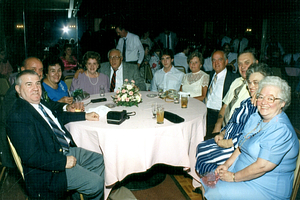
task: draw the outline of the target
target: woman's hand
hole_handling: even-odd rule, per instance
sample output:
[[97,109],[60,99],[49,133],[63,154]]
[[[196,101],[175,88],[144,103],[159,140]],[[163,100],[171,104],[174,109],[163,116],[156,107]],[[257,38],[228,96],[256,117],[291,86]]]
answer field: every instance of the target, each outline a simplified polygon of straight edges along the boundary
[[234,177],[234,173],[226,170],[219,170],[219,176],[220,180],[228,182],[234,182],[233,177]]
[[74,76],[75,79],[77,79],[80,72],[81,74],[84,73],[84,69],[81,68],[77,70]]
[[224,164],[220,165],[219,165],[215,171],[215,173],[216,175],[220,173],[220,170],[225,171],[229,170],[228,169],[228,166]]
[[63,97],[59,100],[57,101],[63,103],[72,104],[73,100],[73,97],[69,97],[65,96]]
[[223,140],[223,137],[224,139],[226,129],[225,129],[221,132],[219,133],[221,134],[216,135],[214,138],[215,141],[218,145],[218,141]]
[[216,142],[218,146],[222,147],[223,148],[229,148],[233,146],[233,144],[232,139],[221,139],[223,140],[218,140],[220,141]]
[[89,113],[85,113],[87,114],[85,116],[86,120],[91,121],[99,121],[99,115],[97,113],[93,112]]

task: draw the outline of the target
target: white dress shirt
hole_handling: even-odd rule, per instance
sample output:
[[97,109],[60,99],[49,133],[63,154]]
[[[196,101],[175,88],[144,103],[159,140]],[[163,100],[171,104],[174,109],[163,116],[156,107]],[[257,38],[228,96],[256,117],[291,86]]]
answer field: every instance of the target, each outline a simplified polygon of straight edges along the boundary
[[187,56],[182,52],[180,53],[179,53],[174,56],[174,65],[177,66],[183,66],[185,69],[187,74],[188,72],[189,66],[187,62]]
[[[242,39],[240,42],[239,39],[236,39],[234,40],[232,45],[235,53],[239,53],[243,52],[246,47],[247,49],[248,43],[248,39],[246,38],[242,38]],[[237,52],[238,48],[239,44],[240,45],[239,52]]]
[[[207,93],[207,100],[206,104],[207,108],[213,109],[216,110],[220,110],[222,106],[222,97],[225,79],[227,72],[227,68],[226,68],[218,74],[217,73],[217,78],[216,85],[215,83],[214,85],[212,80],[211,82],[208,88],[212,87],[212,92],[210,95],[208,91]],[[216,76],[216,72],[212,78],[213,81],[214,80],[214,76]],[[209,89],[208,90],[209,92]]]
[[[116,72],[116,79],[114,92],[115,92],[122,87],[123,83],[123,67],[122,62],[121,64]],[[111,71],[110,84],[111,82],[111,81],[114,71],[112,67],[111,66]]]
[[213,70],[212,63],[212,59],[213,58],[209,57],[205,59],[204,58],[204,62],[203,67],[205,71],[212,71]]
[[[144,58],[144,49],[140,40],[138,36],[129,32],[128,31],[126,38],[126,62],[136,61],[140,64],[141,64]],[[118,44],[116,48],[122,52],[123,50],[124,38],[120,38],[118,42]]]
[[164,91],[166,91],[170,89],[173,89],[179,91],[182,81],[184,74],[184,73],[180,71],[173,66],[172,67],[170,71],[166,73],[163,68],[159,70],[155,73],[151,83],[151,91],[157,91],[159,87],[160,88],[163,88]]
[[234,64],[235,68],[236,69],[231,72],[236,73],[237,73],[238,69],[238,59],[237,61],[238,54],[237,53],[229,52],[229,54],[227,56],[228,60],[228,64],[232,62],[234,60],[236,60]]

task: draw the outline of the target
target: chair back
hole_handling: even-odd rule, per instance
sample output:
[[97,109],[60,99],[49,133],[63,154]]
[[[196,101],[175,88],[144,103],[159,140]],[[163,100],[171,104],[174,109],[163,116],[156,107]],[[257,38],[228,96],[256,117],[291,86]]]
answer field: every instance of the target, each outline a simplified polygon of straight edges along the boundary
[[68,88],[69,91],[72,83],[72,81],[74,76],[73,75],[69,75],[64,78],[64,82],[65,82]]
[[10,85],[8,81],[6,81],[8,80],[4,78],[0,78],[0,96],[5,96],[5,95],[7,91],[10,87]]
[[[293,187],[292,194],[290,199],[293,200],[297,199],[296,198],[300,183],[300,169],[299,171],[300,167],[300,154],[299,152],[296,164],[296,167],[294,172],[294,176]],[[299,146],[300,144],[300,139],[299,141]]]
[[186,71],[184,67],[182,66],[175,66],[175,68],[181,71],[186,74]]
[[7,135],[7,137],[10,147],[13,157],[18,169],[19,169],[20,172],[24,180],[23,166],[22,168],[22,166],[21,159],[17,153],[17,152],[12,143],[10,140],[10,139]]

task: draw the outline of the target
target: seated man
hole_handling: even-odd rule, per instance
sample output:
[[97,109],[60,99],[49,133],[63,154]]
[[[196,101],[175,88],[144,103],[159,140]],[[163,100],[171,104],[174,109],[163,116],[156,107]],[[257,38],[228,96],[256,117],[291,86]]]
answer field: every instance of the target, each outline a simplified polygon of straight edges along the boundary
[[162,88],[164,92],[170,89],[175,89],[173,90],[179,91],[184,74],[184,73],[175,68],[172,64],[174,57],[173,51],[169,49],[164,49],[162,53],[161,60],[161,62],[163,66],[163,68],[159,70],[155,73],[151,83],[151,91],[158,91],[158,88]]
[[123,62],[122,63],[123,59],[121,51],[117,49],[113,49],[108,52],[108,56],[109,62],[103,63],[101,65],[100,69],[100,73],[107,75],[110,79],[111,84],[110,88],[110,92],[113,92],[122,87],[124,79],[128,79],[128,81],[134,80],[136,85],[141,91],[145,91],[146,87],[145,82],[142,76],[141,76],[137,65]]
[[104,180],[104,165],[102,155],[79,148],[75,144],[70,133],[64,128],[64,124],[73,121],[88,120],[95,121],[99,120],[99,115],[95,113],[73,112],[59,112],[53,113],[48,107],[47,102],[41,103],[41,99],[42,91],[40,78],[34,71],[28,70],[24,70],[17,76],[15,88],[20,98],[18,98],[14,104],[10,113],[7,117],[7,133],[17,152],[21,159],[25,178],[26,188],[30,197],[34,199],[40,198],[43,199],[58,199],[62,197],[67,190],[76,190],[91,199],[100,199],[103,194]]

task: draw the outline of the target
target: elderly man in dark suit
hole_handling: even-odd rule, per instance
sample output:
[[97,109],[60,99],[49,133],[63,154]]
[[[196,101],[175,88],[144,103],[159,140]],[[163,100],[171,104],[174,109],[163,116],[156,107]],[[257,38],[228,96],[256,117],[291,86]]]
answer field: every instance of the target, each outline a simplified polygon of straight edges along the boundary
[[207,139],[211,133],[218,118],[218,114],[222,106],[222,99],[224,98],[228,91],[232,82],[238,77],[238,74],[234,74],[229,70],[227,70],[226,66],[228,63],[228,59],[224,51],[219,50],[212,53],[212,65],[214,70],[210,73],[210,81],[208,89],[206,103],[205,101],[207,108]]
[[110,78],[111,85],[110,86],[110,91],[113,92],[120,88],[123,84],[123,80],[128,79],[129,82],[134,79],[136,85],[141,91],[146,90],[146,87],[144,79],[141,76],[137,65],[123,62],[122,63],[123,59],[121,51],[117,49],[113,49],[108,52],[108,56],[109,62],[103,63],[101,65],[100,69],[100,73],[102,73],[106,75]]
[[76,113],[70,112],[52,112],[45,101],[41,102],[42,91],[40,78],[34,71],[28,70],[24,70],[17,76],[15,88],[20,98],[18,98],[14,104],[10,113],[7,117],[7,134],[15,147],[17,152],[21,159],[25,178],[26,188],[30,197],[34,199],[58,199],[63,197],[64,193],[68,190],[76,190],[91,199],[100,199],[103,194],[104,182],[104,165],[102,155],[79,148],[75,144],[70,133],[64,128],[64,124],[73,121],[88,120],[95,121],[99,120],[98,114],[80,112]]

